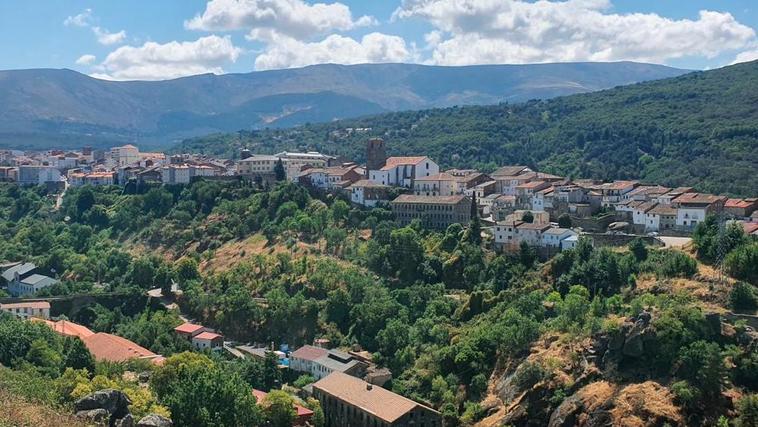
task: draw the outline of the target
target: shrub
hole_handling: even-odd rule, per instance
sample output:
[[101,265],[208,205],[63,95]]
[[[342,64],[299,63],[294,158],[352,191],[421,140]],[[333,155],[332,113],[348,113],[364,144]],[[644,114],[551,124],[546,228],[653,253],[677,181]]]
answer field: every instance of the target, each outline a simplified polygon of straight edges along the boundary
[[758,394],[751,394],[742,398],[738,403],[737,407],[739,415],[734,422],[735,427],[751,427],[758,426]]
[[699,390],[693,387],[686,381],[679,381],[671,384],[671,390],[674,395],[679,403],[686,407],[692,407],[701,399],[701,394]]
[[697,262],[692,258],[680,251],[673,250],[671,251],[666,251],[665,256],[662,257],[661,262],[656,271],[657,275],[670,278],[677,277],[692,277],[697,271]]
[[730,304],[733,309],[738,310],[755,310],[758,306],[758,296],[756,291],[753,286],[743,282],[737,282],[732,289],[730,296]]
[[746,281],[753,284],[758,284],[758,241],[750,244],[740,246],[729,253],[724,260],[724,266],[728,274],[738,279]]

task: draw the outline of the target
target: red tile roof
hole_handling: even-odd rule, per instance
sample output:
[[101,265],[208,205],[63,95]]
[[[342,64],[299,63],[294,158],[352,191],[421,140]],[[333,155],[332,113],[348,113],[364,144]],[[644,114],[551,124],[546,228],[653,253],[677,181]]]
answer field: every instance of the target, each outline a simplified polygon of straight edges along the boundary
[[142,347],[137,344],[122,337],[105,333],[97,333],[83,338],[82,339],[85,345],[96,360],[103,361],[120,362],[138,358],[149,359],[159,358],[160,356]]
[[417,178],[416,181],[457,181],[458,178],[448,173],[444,172],[438,174]]
[[742,222],[742,225],[745,233],[749,235],[758,232],[758,223],[752,223]]
[[223,336],[219,334],[211,332],[206,331],[199,334],[194,337],[193,339],[207,340],[212,340],[218,338],[223,338]]
[[747,208],[753,205],[753,203],[742,199],[728,199],[725,203],[725,207],[732,208]]
[[386,161],[385,166],[380,169],[383,170],[389,170],[397,166],[402,165],[415,165],[419,163],[428,158],[429,157],[423,156],[415,156],[411,157],[389,157]]
[[673,203],[686,204],[712,204],[717,202],[726,200],[726,196],[719,196],[710,194],[700,193],[684,193],[672,200]]
[[198,325],[187,322],[181,325],[180,325],[175,328],[174,329],[175,332],[192,334],[193,333],[199,330],[205,328],[201,325]]
[[308,345],[304,345],[292,353],[291,356],[297,358],[310,361],[314,361],[317,359],[327,355],[328,351],[325,349],[313,346]]
[[0,304],[0,308],[5,309],[20,308],[43,309],[50,309],[50,303],[43,301],[41,302],[28,302],[5,304]]

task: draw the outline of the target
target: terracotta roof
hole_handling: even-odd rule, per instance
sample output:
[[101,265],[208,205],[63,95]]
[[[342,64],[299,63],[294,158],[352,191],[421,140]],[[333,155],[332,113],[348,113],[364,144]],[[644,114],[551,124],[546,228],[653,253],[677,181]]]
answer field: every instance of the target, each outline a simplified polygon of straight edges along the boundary
[[719,201],[725,201],[727,197],[701,193],[683,193],[674,199],[673,202],[681,204],[696,204],[698,205],[715,203]]
[[185,323],[174,328],[174,331],[177,332],[183,333],[187,333],[191,334],[199,330],[204,328],[202,325],[198,325],[186,322],[187,323]]
[[494,177],[495,176],[517,176],[529,168],[526,166],[503,166],[498,169],[490,175]]
[[351,187],[363,187],[384,188],[390,188],[389,186],[378,183],[377,182],[366,179],[362,179],[352,184]]
[[663,204],[659,204],[655,207],[649,211],[650,214],[666,216],[677,216],[677,209],[668,205]]
[[543,231],[547,229],[551,228],[550,224],[545,224],[527,223],[525,222],[521,224],[516,227],[520,230],[524,229],[525,230],[532,230]]
[[211,332],[206,331],[199,334],[194,337],[193,339],[207,340],[212,340],[218,338],[223,338],[223,336],[219,334]]
[[643,211],[641,212],[645,213],[653,209],[658,204],[655,202],[651,201],[640,204],[634,208],[634,209],[638,211]]
[[120,362],[138,358],[152,359],[160,356],[126,339],[115,335],[104,333],[97,333],[83,338],[82,339],[85,345],[96,360],[103,361]]
[[611,190],[618,190],[629,187],[629,186],[633,186],[637,184],[637,181],[612,181],[614,182],[602,184],[602,188],[604,189]]
[[[414,401],[380,387],[370,385],[362,380],[343,373],[335,372],[313,384],[313,388],[320,390],[377,417],[385,422],[392,423],[415,408],[424,406]],[[426,408],[430,411],[437,412],[430,408]]]
[[742,225],[745,233],[749,235],[758,232],[758,223],[754,223],[742,222]]
[[94,335],[92,331],[86,327],[66,320],[60,320],[56,322],[51,322],[49,321],[45,322],[48,326],[52,328],[55,332],[61,335],[74,337],[85,338]]
[[548,184],[544,181],[531,181],[519,185],[515,188],[518,189],[534,189]]
[[429,157],[423,156],[415,156],[411,157],[390,157],[386,160],[385,165],[381,170],[389,170],[397,166],[402,165],[415,165],[421,162]]
[[629,192],[628,195],[631,196],[641,194],[646,194],[644,195],[653,194],[664,194],[670,191],[671,189],[667,187],[659,186],[640,186]]
[[325,349],[309,345],[305,345],[292,353],[291,356],[297,358],[310,361],[314,361],[317,359],[327,355],[328,351]]
[[37,309],[50,309],[50,302],[40,301],[42,302],[24,302],[20,303],[0,304],[0,309],[28,308]]
[[457,204],[464,200],[467,197],[463,195],[441,196],[426,196],[407,194],[403,194],[394,199],[391,203],[408,203],[431,204]]
[[747,208],[751,207],[754,203],[741,199],[728,199],[725,203],[725,207],[732,208]]

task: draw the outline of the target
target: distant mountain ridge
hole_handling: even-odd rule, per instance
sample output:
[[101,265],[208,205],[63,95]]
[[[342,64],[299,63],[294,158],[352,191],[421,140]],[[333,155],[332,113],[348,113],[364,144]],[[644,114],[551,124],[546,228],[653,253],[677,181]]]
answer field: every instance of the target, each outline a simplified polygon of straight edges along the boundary
[[[365,162],[366,139],[372,136],[384,137],[390,155],[428,155],[444,167],[492,170],[501,165],[528,165],[542,171],[575,178],[620,179],[640,179],[647,183],[671,186],[693,186],[701,191],[745,197],[758,196],[758,62],[754,61],[701,72],[694,72],[673,78],[628,85],[594,92],[514,104],[456,107],[396,112],[289,128],[216,134],[188,139],[173,149],[178,152],[200,152],[222,156],[236,156],[243,147],[262,153],[285,150],[317,150]],[[365,129],[350,133],[349,129]]]
[[610,63],[567,63],[520,65],[489,65],[448,67],[407,64],[316,65],[302,68],[256,72],[244,74],[200,75],[164,81],[136,81],[118,82],[98,80],[74,71],[46,69],[0,71],[0,145],[21,148],[36,148],[48,146],[77,147],[86,144],[105,146],[128,142],[162,146],[183,138],[217,132],[293,126],[311,122],[322,122],[385,112],[465,105],[477,105],[551,98],[563,95],[587,92],[633,83],[677,76],[689,71],[659,65],[625,62]]

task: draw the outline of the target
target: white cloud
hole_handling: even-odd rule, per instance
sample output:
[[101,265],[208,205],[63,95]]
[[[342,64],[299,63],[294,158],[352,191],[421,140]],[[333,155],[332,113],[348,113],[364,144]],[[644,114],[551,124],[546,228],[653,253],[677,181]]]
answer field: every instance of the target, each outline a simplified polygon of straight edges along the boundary
[[756,39],[755,30],[738,22],[731,14],[711,11],[701,11],[697,20],[682,19],[674,20],[650,13],[615,14],[606,12],[612,3],[608,0],[527,1],[513,0],[405,0],[393,15],[393,19],[418,18],[428,20],[441,34],[430,33],[427,39],[428,47],[432,49],[431,64],[459,65],[485,63],[522,63],[564,61],[605,61],[628,60],[659,62],[687,56],[700,56],[712,58],[724,52],[743,48]]
[[89,26],[92,18],[92,9],[88,8],[76,15],[72,16],[68,16],[64,21],[64,26],[73,26],[84,27]]
[[123,42],[126,38],[126,32],[123,30],[115,33],[111,33],[107,30],[97,26],[93,26],[92,30],[96,37],[99,43],[103,45],[110,45],[117,44]]
[[79,65],[89,65],[93,64],[96,60],[95,56],[90,54],[86,54],[81,56],[77,59],[75,63]]
[[301,0],[210,0],[207,4],[204,12],[185,22],[185,28],[196,30],[216,31],[249,30],[248,38],[257,39],[276,33],[302,40],[311,37],[315,34],[324,34],[335,31],[343,31],[363,26],[374,25],[378,22],[373,17],[363,16],[354,20],[349,7],[338,2],[328,4],[324,3],[309,4]]
[[290,37],[275,35],[266,48],[255,60],[255,68],[259,70],[298,67],[322,63],[356,64],[361,63],[404,62],[412,59],[412,54],[401,37],[388,35],[374,32],[366,35],[359,41],[339,35],[333,34],[318,42],[303,42]]
[[732,64],[738,64],[736,63],[748,62],[758,60],[758,43],[752,47],[754,48],[739,53],[736,57]]
[[206,73],[220,74],[224,72],[222,67],[226,64],[236,62],[242,50],[233,45],[230,37],[220,37],[213,34],[193,41],[183,42],[172,41],[164,44],[149,42],[137,47],[129,46],[123,46],[110,53],[101,64],[96,67],[97,71],[92,77],[114,80],[159,80]]

